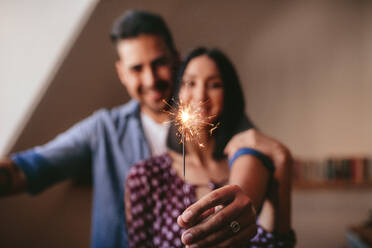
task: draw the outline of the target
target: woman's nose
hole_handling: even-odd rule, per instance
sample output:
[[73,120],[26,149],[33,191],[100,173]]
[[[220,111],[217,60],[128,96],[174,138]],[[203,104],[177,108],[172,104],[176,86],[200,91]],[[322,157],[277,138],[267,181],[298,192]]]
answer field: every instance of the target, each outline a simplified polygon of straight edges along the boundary
[[206,87],[197,87],[193,95],[194,95],[195,100],[199,102],[205,102],[207,99],[207,92],[205,88]]

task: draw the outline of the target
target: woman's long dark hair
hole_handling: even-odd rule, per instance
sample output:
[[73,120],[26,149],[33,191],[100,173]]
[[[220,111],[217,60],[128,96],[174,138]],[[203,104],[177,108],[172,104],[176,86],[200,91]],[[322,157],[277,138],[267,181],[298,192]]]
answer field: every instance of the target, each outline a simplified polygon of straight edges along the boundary
[[[225,157],[223,152],[225,147],[228,142],[237,131],[240,121],[244,118],[245,107],[244,98],[237,73],[232,63],[224,53],[217,49],[207,49],[203,47],[199,47],[192,51],[181,65],[177,81],[175,87],[175,102],[179,101],[178,97],[180,89],[182,86],[182,79],[185,69],[192,59],[200,56],[205,55],[214,61],[220,73],[223,82],[224,92],[224,101],[222,113],[218,118],[220,125],[214,132],[215,141],[215,148],[212,156],[216,159],[220,159]],[[176,137],[176,128],[172,122],[167,141],[168,147],[180,153],[182,152],[182,148]]]

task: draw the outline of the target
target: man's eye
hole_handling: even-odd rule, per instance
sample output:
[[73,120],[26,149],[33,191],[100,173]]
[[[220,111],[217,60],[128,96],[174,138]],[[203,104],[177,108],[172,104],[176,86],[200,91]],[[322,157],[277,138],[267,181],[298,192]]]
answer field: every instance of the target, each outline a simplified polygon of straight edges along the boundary
[[169,64],[169,60],[166,58],[162,58],[158,59],[153,62],[153,66],[164,66]]
[[169,64],[169,60],[166,58],[159,60],[158,63],[160,65],[168,65]]
[[142,70],[142,66],[140,65],[136,65],[138,66],[134,66],[130,69],[135,72],[140,72]]

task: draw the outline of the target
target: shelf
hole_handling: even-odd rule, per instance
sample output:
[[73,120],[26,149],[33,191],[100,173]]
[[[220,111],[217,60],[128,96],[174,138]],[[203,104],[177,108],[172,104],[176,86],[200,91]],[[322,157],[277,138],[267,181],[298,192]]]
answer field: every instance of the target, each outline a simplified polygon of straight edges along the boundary
[[340,180],[338,181],[328,181],[320,182],[300,181],[294,181],[293,184],[293,189],[295,190],[322,189],[372,189],[372,181],[368,182],[358,183],[348,181],[344,181]]

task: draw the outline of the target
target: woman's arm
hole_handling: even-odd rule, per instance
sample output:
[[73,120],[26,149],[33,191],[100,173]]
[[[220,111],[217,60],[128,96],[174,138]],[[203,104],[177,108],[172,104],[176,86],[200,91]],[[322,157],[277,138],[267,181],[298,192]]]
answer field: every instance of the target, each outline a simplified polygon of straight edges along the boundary
[[[245,244],[248,240],[254,236],[256,230],[251,229],[255,219],[248,225],[244,220],[248,214],[255,216],[254,210],[251,206],[260,206],[268,190],[269,172],[257,158],[250,156],[241,156],[235,161],[231,171],[230,180],[230,184],[238,184],[240,190],[234,193],[227,191],[222,191],[223,193],[230,194],[233,199],[228,202],[224,202],[223,208],[211,218],[206,219],[200,223],[200,219],[204,219],[201,210],[207,211],[207,207],[213,208],[222,204],[221,199],[227,198],[220,193],[216,196],[214,191],[206,196],[207,201],[199,201],[192,205],[199,212],[188,212],[187,210],[179,217],[178,221],[179,225],[189,229],[182,235],[184,244],[191,244],[203,242],[208,239],[211,240],[209,244]],[[273,183],[278,182],[277,192],[276,196],[280,199],[270,201],[268,206],[266,202],[260,218],[262,221],[264,229],[271,231],[275,231],[285,234],[291,229],[291,211],[290,206],[291,200],[290,196],[291,188],[291,169],[292,163],[291,156],[287,148],[276,141],[263,135],[255,130],[251,129],[234,138],[235,144],[229,143],[227,150],[234,153],[241,147],[252,147],[270,157],[275,166],[275,170]],[[238,233],[245,232],[245,235],[236,235],[229,226],[234,220],[238,222],[241,228]],[[184,238],[187,233],[191,233],[193,238],[190,242]],[[230,234],[214,232],[214,231],[219,229],[223,229]]]
[[[293,162],[292,157],[288,149],[282,144],[274,139],[269,137],[254,129],[250,129],[234,136],[226,147],[225,152],[231,157],[239,148],[246,147],[256,149],[270,158],[274,164],[275,170],[269,190],[270,201],[265,202],[262,213],[260,216],[260,222],[267,231],[274,230],[284,233],[288,232],[291,228],[291,195],[292,173],[292,166]],[[261,180],[265,180],[265,176],[260,172],[257,176],[261,178],[251,179],[255,176],[251,174],[259,172],[263,169],[259,166],[253,169],[249,169],[254,162],[244,161],[244,157],[247,161],[248,156],[242,156],[241,161],[237,159],[232,168],[230,176],[230,182],[240,185],[249,196],[253,197],[251,201],[260,203],[259,199],[264,199],[263,194],[267,194],[261,190],[268,187],[260,185],[256,181]],[[252,193],[252,183],[256,183],[260,187],[258,191]]]
[[203,197],[195,203],[190,206],[178,217],[177,221],[180,226],[187,229],[182,235],[182,242],[186,245],[198,245],[194,247],[227,247],[244,244],[249,244],[250,240],[255,236],[257,231],[255,210],[249,197],[243,192],[239,186],[235,185],[228,185],[211,192]]
[[229,180],[229,184],[234,185],[238,185],[242,190],[252,201],[254,208],[257,210],[261,209],[263,201],[266,195],[268,188],[269,181],[271,176],[271,172],[266,168],[258,158],[251,155],[244,155],[237,158],[234,162],[231,167]]

